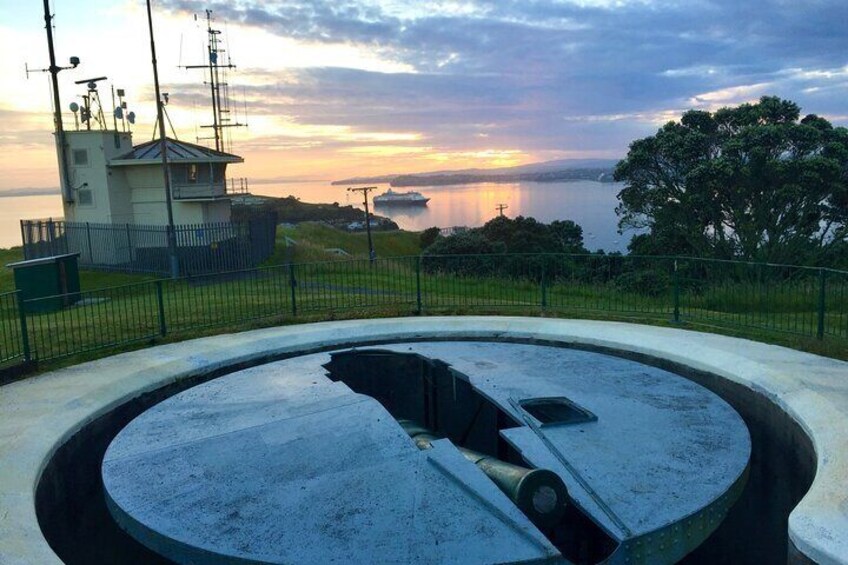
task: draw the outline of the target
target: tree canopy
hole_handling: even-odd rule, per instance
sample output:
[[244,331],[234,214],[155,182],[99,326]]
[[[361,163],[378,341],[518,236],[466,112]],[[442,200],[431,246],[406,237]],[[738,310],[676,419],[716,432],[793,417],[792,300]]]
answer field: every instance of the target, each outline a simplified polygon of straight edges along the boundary
[[647,254],[676,254],[772,261],[820,261],[845,253],[848,239],[848,131],[812,114],[801,119],[798,104],[775,97],[762,97],[759,102],[710,112],[690,109],[677,121],[668,122],[653,136],[632,142],[627,157],[616,166],[615,179],[627,183],[618,196],[619,228],[646,228],[648,232],[633,239],[631,252]]
[[[447,237],[439,237],[423,251],[423,268],[429,272],[447,272],[459,275],[488,276],[493,275],[535,279],[539,280],[544,276],[555,277],[556,273],[568,268],[568,262],[556,254],[569,253],[586,253],[583,243],[581,226],[569,220],[558,220],[546,225],[531,217],[518,216],[513,219],[500,215],[488,221],[484,226],[457,233]],[[535,254],[531,258],[511,254]],[[463,256],[450,258],[444,257],[448,255]]]
[[489,220],[482,228],[476,228],[445,238],[440,238],[427,248],[425,253],[433,255],[445,254],[472,253],[584,253],[582,227],[570,220],[558,220],[545,224],[531,217],[518,216],[512,219],[502,215]]

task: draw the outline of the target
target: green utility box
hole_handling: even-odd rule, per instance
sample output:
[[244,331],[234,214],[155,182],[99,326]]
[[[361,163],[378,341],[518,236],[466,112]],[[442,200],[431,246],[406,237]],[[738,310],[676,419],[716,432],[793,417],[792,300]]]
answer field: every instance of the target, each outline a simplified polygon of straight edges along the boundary
[[80,285],[79,279],[78,262],[79,253],[72,253],[22,261],[8,264],[7,267],[13,269],[16,288],[21,294],[26,312],[31,313],[49,312],[56,311],[73,304],[79,300]]

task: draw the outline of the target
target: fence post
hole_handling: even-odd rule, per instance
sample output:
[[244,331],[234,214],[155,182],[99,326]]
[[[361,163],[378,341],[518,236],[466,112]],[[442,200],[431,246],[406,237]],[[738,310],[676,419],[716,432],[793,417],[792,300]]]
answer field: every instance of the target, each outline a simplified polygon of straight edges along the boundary
[[292,315],[295,316],[297,315],[296,292],[295,293],[296,285],[295,272],[293,263],[289,263],[289,274],[291,295]]
[[93,257],[93,253],[91,236],[90,227],[90,223],[86,221],[86,229],[88,249],[89,260],[89,264],[94,265]]
[[21,341],[23,350],[24,360],[28,363],[32,361],[32,357],[29,339],[24,300],[21,291],[16,291],[17,303],[21,333]]
[[675,257],[673,265],[673,320],[676,324],[680,322],[680,279],[677,260]]
[[819,282],[817,326],[817,337],[820,341],[824,338],[825,328],[826,286],[826,270],[823,268],[819,268]]
[[416,315],[421,315],[422,311],[422,303],[421,280],[421,256],[417,255],[415,263],[416,285],[417,304],[416,307]]
[[164,303],[163,296],[163,286],[161,280],[156,280],[155,283],[157,296],[158,310],[159,330],[160,336],[165,337],[167,334],[167,328],[166,324]]
[[25,227],[27,220],[20,220],[20,224],[22,244],[23,248],[24,259],[27,260],[32,258],[31,253],[32,255],[30,243],[27,237],[27,233],[30,231]]
[[47,231],[47,238],[49,243],[50,255],[57,255],[58,253],[55,247],[55,234],[53,228],[54,226],[52,218],[49,218],[46,225]]
[[546,273],[546,267],[543,256],[542,270],[541,275],[541,307],[543,314],[546,310],[547,306],[547,296]]

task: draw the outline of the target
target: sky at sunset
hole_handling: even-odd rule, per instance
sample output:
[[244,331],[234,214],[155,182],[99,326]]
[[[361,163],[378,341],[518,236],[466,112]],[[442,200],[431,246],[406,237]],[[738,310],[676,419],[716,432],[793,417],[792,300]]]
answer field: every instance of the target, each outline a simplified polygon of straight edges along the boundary
[[[205,43],[204,9],[211,8],[236,71],[229,76],[233,98],[250,127],[235,134],[233,150],[247,160],[231,173],[253,179],[336,179],[346,176],[470,167],[493,167],[572,157],[622,158],[632,140],[652,134],[660,125],[690,108],[714,109],[774,94],[798,102],[804,113],[819,113],[839,125],[848,125],[848,2],[841,0],[590,0],[444,1],[352,0],[195,2],[191,0],[161,0],[153,3],[161,83],[170,96],[169,114],[181,140],[196,141],[199,126],[212,120],[203,73],[178,67],[203,62]],[[110,80],[100,87],[108,110],[110,85],[127,90],[129,107],[139,115],[133,138],[137,144],[153,138],[155,110],[145,7],[137,1],[53,0],[56,49],[60,65],[77,55],[83,64],[60,74],[66,127],[74,128],[68,105],[84,92],[74,81],[106,75]],[[58,177],[52,138],[51,100],[47,74],[24,75],[24,65],[42,69],[48,62],[41,2],[0,0],[0,72],[0,190],[58,186]]]

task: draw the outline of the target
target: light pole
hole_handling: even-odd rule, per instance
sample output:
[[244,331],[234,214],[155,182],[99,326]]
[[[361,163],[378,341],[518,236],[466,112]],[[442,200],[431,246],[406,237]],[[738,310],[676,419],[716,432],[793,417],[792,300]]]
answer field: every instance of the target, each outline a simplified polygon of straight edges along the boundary
[[363,192],[365,210],[366,224],[366,228],[369,252],[369,258],[372,262],[376,260],[376,254],[373,247],[370,225],[370,217],[368,199],[368,193],[373,190],[377,189],[376,185],[366,187],[351,187],[347,189],[350,192]]
[[156,102],[157,106],[157,118],[159,126],[161,156],[165,187],[166,205],[168,222],[167,231],[169,261],[171,278],[179,278],[179,266],[176,245],[176,237],[174,224],[170,177],[167,155],[167,148],[165,124],[163,114],[163,103],[161,98],[152,21],[151,0],[146,0],[147,13],[148,19],[153,70]]

